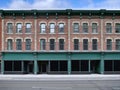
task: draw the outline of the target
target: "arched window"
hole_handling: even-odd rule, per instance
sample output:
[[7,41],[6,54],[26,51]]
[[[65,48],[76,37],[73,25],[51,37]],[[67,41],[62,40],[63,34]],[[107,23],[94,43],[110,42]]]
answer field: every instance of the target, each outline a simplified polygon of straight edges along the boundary
[[8,39],[7,42],[7,50],[12,50],[13,48],[13,43],[12,39]]
[[54,23],[50,23],[50,33],[55,33],[55,24]]
[[8,23],[7,26],[7,33],[13,33],[13,24],[12,23]]
[[41,23],[40,26],[40,33],[46,33],[46,24],[45,23]]
[[46,40],[44,39],[40,39],[40,50],[45,50],[46,48]]
[[64,39],[59,39],[59,50],[64,50]]
[[31,50],[31,39],[26,39],[26,50]]
[[55,39],[50,39],[50,50],[55,50]]
[[22,40],[21,39],[17,39],[16,42],[16,50],[22,50]]

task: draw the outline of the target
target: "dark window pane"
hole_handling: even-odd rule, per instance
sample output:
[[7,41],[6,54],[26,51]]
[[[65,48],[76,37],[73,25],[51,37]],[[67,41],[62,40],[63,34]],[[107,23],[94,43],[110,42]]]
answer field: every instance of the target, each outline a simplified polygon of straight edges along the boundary
[[107,39],[107,47],[106,45],[107,49],[108,50],[112,50],[112,40],[111,39]]
[[45,50],[46,46],[46,44],[45,39],[41,39],[40,42],[40,50]]
[[113,67],[112,61],[110,60],[105,60],[104,63],[105,61],[104,68],[105,66],[105,71],[113,71],[112,67]]
[[26,50],[31,50],[31,39],[26,39]]
[[50,39],[50,50],[55,50],[55,40],[54,39]]
[[120,50],[120,39],[116,39],[116,50]]
[[88,39],[83,39],[83,50],[88,50]]
[[79,39],[74,39],[74,50],[79,50]]
[[92,50],[97,50],[97,39],[93,39],[92,42]]
[[21,39],[17,39],[16,42],[16,50],[22,50],[22,43]]
[[64,50],[64,39],[59,39],[59,50]]
[[88,71],[88,60],[81,60],[81,71]]

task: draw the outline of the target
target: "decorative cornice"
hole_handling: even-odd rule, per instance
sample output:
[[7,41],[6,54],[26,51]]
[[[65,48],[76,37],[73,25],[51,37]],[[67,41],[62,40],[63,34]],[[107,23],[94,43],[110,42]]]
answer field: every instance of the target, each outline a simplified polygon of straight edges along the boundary
[[58,16],[68,16],[66,17],[71,18],[73,16],[79,16],[81,20],[82,16],[87,16],[90,20],[91,18],[91,17],[95,16],[99,16],[101,19],[105,17],[103,16],[112,16],[112,19],[115,19],[115,16],[119,16],[120,14],[120,10],[108,10],[104,9],[98,10],[77,10],[68,9],[64,10],[0,10],[0,13],[2,17],[7,16],[13,16],[15,19],[15,16],[22,16],[24,20],[25,16],[34,16],[32,17],[37,18],[39,16],[46,16],[47,20],[48,18],[48,16],[55,16],[56,19],[58,19]]

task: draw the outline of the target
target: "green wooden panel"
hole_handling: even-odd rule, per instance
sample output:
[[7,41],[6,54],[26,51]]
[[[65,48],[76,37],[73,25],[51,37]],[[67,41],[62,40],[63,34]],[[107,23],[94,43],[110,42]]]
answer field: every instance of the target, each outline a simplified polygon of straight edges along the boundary
[[104,60],[120,60],[120,53],[119,52],[117,53],[105,53],[104,56]]
[[71,55],[71,59],[74,60],[100,60],[100,53],[75,53]]
[[34,60],[33,54],[31,53],[4,53],[3,56],[3,60]]
[[40,60],[67,60],[67,54],[65,53],[42,53],[38,54],[38,55],[37,59]]

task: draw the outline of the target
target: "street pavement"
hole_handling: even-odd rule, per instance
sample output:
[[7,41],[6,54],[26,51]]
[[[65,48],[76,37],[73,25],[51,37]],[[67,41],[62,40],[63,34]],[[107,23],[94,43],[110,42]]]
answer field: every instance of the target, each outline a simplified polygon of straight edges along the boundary
[[0,75],[0,90],[120,90],[120,75],[99,75],[95,74],[91,75],[31,75],[27,74],[29,75]]

